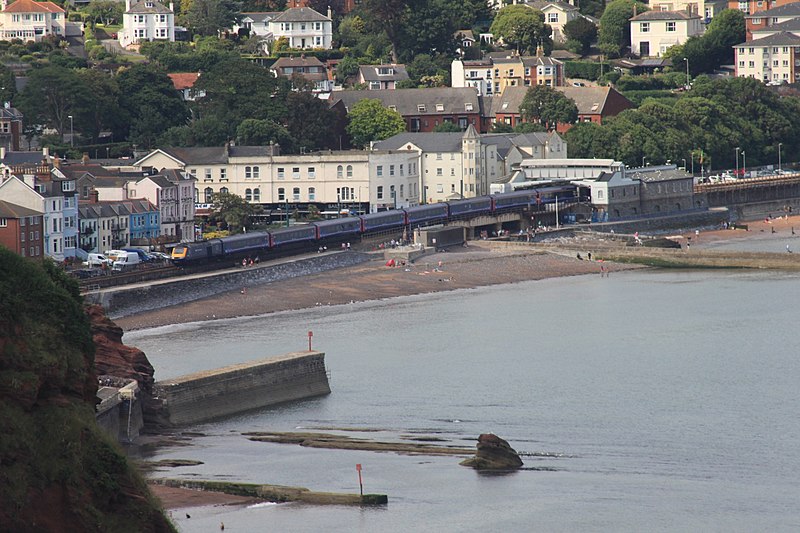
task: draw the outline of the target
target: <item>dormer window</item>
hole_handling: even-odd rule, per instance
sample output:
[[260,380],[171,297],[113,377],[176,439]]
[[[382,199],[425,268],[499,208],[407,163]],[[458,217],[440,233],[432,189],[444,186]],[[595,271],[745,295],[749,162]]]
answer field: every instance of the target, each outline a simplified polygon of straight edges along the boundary
[[425,112],[426,110],[426,108],[425,104],[418,104],[417,106],[418,112]]
[[444,105],[442,104],[436,104],[436,111],[439,112],[443,112],[444,110]]
[[394,73],[394,69],[390,67],[380,67],[376,70],[378,70],[378,75],[393,75]]
[[145,7],[148,8],[153,8],[154,6],[154,2],[153,2],[147,1],[149,2],[145,2]]
[[465,111],[473,111],[473,104],[471,103],[465,103]]
[[389,105],[388,108],[389,109],[393,111],[397,111],[397,109],[396,105]]

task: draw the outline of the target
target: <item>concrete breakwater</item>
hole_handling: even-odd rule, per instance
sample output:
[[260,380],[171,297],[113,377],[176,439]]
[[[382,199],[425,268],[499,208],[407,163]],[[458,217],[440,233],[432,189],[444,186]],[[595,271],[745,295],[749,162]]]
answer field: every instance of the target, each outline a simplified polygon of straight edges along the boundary
[[329,394],[331,392],[324,362],[324,352],[305,351],[289,353],[279,356],[191,374],[173,379],[155,382],[154,393],[164,402],[163,422],[174,425],[186,425],[280,403]]

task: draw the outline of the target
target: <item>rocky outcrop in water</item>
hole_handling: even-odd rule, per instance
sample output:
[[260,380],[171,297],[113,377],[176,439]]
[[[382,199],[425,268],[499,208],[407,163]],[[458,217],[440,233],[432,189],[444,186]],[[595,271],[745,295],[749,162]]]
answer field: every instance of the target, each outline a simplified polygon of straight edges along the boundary
[[522,466],[523,463],[516,451],[503,439],[493,434],[481,434],[478,439],[476,455],[459,463],[464,466],[469,466],[481,470],[503,470],[516,469]]

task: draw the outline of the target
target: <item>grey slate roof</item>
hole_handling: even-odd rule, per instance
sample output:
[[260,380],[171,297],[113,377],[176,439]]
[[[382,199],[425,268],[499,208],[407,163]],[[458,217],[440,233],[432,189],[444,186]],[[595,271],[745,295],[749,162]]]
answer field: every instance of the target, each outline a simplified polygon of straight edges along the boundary
[[[400,81],[410,79],[404,64],[393,64],[391,65],[363,65],[358,68],[361,76],[366,82],[375,81]],[[394,74],[378,74],[378,69],[381,68],[394,68]]]
[[373,148],[379,150],[398,150],[408,143],[412,143],[426,152],[460,152],[462,148],[463,133],[457,132],[437,132],[427,133],[419,132],[417,133],[403,133],[393,136],[388,139],[374,143]]
[[[580,115],[601,114],[609,94],[612,89],[608,87],[555,87],[555,89],[574,101]],[[501,95],[492,97],[496,100],[491,103],[492,110],[496,113],[516,114],[529,87],[507,87]]]
[[[339,91],[332,94],[328,104],[332,105],[341,100],[348,110],[359,101],[363,99],[378,99],[384,107],[393,106],[403,116],[415,115],[419,116],[430,115],[480,113],[480,103],[476,90],[470,87],[460,88],[445,87],[443,88],[406,89],[398,89],[375,91],[362,90],[356,91]],[[436,111],[437,104],[443,105],[443,111]],[[472,104],[472,111],[467,111],[465,104]],[[418,109],[420,105],[424,106],[424,111]]]
[[556,6],[564,11],[574,11],[578,10],[578,8],[566,2],[562,2],[557,0],[552,1],[544,0],[527,0],[525,4],[536,9],[542,10],[551,5]]
[[793,2],[781,6],[772,8],[767,10],[759,11],[748,16],[745,18],[756,18],[779,17],[789,17],[800,16],[800,2]]
[[331,19],[308,7],[300,7],[298,8],[291,8],[281,13],[272,19],[272,22],[280,23],[281,22],[318,22],[331,21]]
[[0,160],[0,163],[10,166],[31,165],[37,165],[42,164],[45,159],[41,151],[6,151],[4,158]]
[[643,168],[626,170],[625,176],[630,179],[638,180],[647,183],[652,182],[688,179],[692,179],[692,175],[683,170],[673,167],[647,167]]
[[762,29],[752,31],[753,36],[763,33],[771,33],[783,31],[798,33],[800,32],[800,17],[792,19],[768,26]]
[[8,218],[17,219],[34,216],[41,216],[43,213],[39,211],[32,210],[25,207],[2,200],[0,200],[0,218]]
[[242,22],[248,19],[254,23],[262,23],[267,22],[275,18],[281,12],[244,12],[240,14]]
[[155,0],[142,0],[132,5],[126,13],[133,14],[172,14],[173,12],[167,7]]
[[189,165],[212,164],[226,164],[229,157],[256,157],[269,156],[273,155],[274,148],[270,146],[220,146],[216,147],[179,147],[163,148],[162,151],[182,162]]
[[660,11],[655,10],[642,13],[629,19],[631,21],[664,21],[683,20],[700,19],[700,15],[687,13],[686,11]]
[[770,46],[795,46],[800,45],[800,37],[792,33],[783,31],[783,32],[778,33],[750,41],[737,44],[736,47],[747,47]]

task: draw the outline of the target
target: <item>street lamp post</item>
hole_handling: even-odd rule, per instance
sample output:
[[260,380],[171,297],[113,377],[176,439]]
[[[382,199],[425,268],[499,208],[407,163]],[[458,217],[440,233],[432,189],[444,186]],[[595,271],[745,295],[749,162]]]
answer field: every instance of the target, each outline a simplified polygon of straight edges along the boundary
[[682,158],[683,166],[683,170],[686,171],[687,169],[687,164],[686,166],[687,161],[686,158]]
[[73,121],[73,117],[72,115],[68,115],[68,117],[70,121],[70,143],[71,147],[74,147],[74,134]]
[[736,147],[735,149],[736,161],[736,173],[735,175],[738,179],[739,175],[739,155],[740,147]]
[[745,177],[746,175],[746,155],[745,151],[743,151],[741,152],[742,158],[742,176]]
[[693,177],[694,175],[694,151],[693,149],[690,155],[691,155],[691,173]]
[[643,156],[642,159],[642,167],[645,167],[646,156]]
[[782,170],[781,169],[781,151],[782,143],[778,143],[778,171]]
[[690,86],[690,79],[689,60],[685,56],[684,60],[686,63],[686,89],[688,90]]

